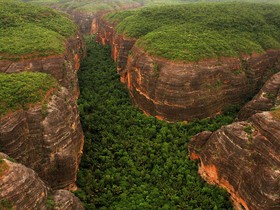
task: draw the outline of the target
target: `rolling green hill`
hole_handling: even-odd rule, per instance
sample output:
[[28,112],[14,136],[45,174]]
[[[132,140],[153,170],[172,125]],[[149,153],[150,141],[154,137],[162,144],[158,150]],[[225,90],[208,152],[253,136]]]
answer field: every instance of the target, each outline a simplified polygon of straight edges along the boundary
[[192,61],[209,58],[238,56],[241,54],[250,54],[254,52],[261,53],[268,49],[280,49],[280,5],[241,3],[197,3],[191,4],[143,8],[132,11],[125,11],[108,14],[106,18],[117,25],[117,32],[126,36],[139,38],[137,45],[151,54],[173,60]]
[[37,56],[43,56],[47,55],[60,54],[65,51],[65,42],[67,38],[73,35],[77,31],[75,24],[64,15],[61,13],[48,8],[21,2],[16,0],[0,0],[0,60],[11,57],[15,58],[30,54],[34,54]]

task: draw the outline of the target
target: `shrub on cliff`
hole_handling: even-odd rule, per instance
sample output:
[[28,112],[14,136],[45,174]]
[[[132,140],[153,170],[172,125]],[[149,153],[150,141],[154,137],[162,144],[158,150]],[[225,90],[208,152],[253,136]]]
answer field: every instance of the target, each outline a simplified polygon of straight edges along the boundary
[[109,21],[117,23],[117,32],[126,36],[139,38],[136,44],[151,54],[174,60],[191,61],[196,61],[202,59],[221,57],[237,57],[242,54],[261,53],[268,49],[280,49],[280,5],[237,3],[198,3],[175,6],[169,6],[145,8],[133,11],[127,11],[108,14],[106,17]]
[[25,109],[35,103],[41,102],[45,98],[48,91],[52,88],[56,87],[57,83],[55,79],[51,76],[44,73],[40,73],[24,72],[22,73],[16,73],[10,74],[0,73],[0,117],[1,117],[11,111],[14,111],[20,109]]
[[0,0],[0,59],[4,59],[10,57],[15,58],[29,54],[35,54],[35,56],[42,56],[56,54],[62,54],[65,50],[65,42],[67,38],[75,34],[77,29],[74,23],[63,14],[53,10],[52,9],[39,6],[35,6],[28,3],[24,3],[16,0]]

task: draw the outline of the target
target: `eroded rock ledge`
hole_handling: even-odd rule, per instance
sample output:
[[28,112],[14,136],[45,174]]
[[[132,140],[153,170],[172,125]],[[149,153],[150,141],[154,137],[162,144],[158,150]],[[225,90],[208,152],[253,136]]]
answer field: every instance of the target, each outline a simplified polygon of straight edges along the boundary
[[69,93],[66,88],[61,87],[55,94],[51,96],[48,102],[42,106],[38,105],[28,110],[20,110],[5,116],[0,121],[0,140],[1,150],[19,162],[31,168],[37,172],[41,178],[51,186],[56,189],[68,187],[76,181],[76,174],[82,153],[83,143],[83,134],[79,118],[76,102]]
[[280,106],[280,72],[275,74],[265,83],[265,84],[256,96],[248,103],[242,108],[238,115],[238,119],[241,120],[245,120],[249,118],[251,116],[256,113],[261,113],[259,112],[267,111],[276,106]]
[[224,127],[213,133],[201,133],[194,137],[189,144],[189,150],[192,159],[199,159],[199,173],[208,183],[216,184],[225,188],[230,193],[235,205],[237,209],[242,209],[241,205],[246,209],[279,209],[280,201],[280,153],[280,144],[279,140],[280,134],[280,120],[274,118],[272,113],[268,112],[264,112],[252,116],[249,121],[237,122]]
[[[56,78],[59,84],[58,88],[49,92],[43,102],[33,105],[28,110],[20,110],[7,114],[0,118],[0,145],[1,151],[25,166],[5,161],[7,162],[11,169],[15,169],[15,173],[8,173],[6,179],[0,179],[1,186],[0,201],[8,199],[15,209],[46,209],[46,202],[48,194],[53,195],[53,190],[58,189],[71,189],[75,186],[76,176],[82,153],[84,138],[80,122],[76,99],[79,97],[79,90],[77,72],[80,66],[80,60],[85,56],[85,47],[79,33],[66,42],[66,50],[64,54],[44,57],[36,57],[36,55],[31,55],[25,56],[19,59],[0,60],[0,73],[15,73],[24,71],[41,72],[47,73]],[[84,209],[78,199],[68,191],[62,190],[55,193],[53,199],[54,209]],[[24,183],[25,179],[21,180],[23,176],[28,178],[28,183]],[[30,193],[30,197],[24,197],[26,193]]]
[[[280,97],[279,91],[280,83],[280,72],[270,78],[258,94],[241,111],[239,115],[246,120],[249,114],[254,114],[247,120],[234,123],[223,127],[215,132],[203,132],[193,137],[188,146],[189,152],[191,159],[199,159],[199,173],[208,183],[216,184],[223,187],[230,193],[235,205],[236,209],[268,209],[275,210],[280,208],[280,150],[280,110],[278,105]],[[273,94],[273,97],[266,98],[267,93]],[[273,111],[268,111],[271,107],[275,107]]]
[[62,86],[67,88],[72,95],[77,99],[79,95],[78,79],[77,74],[78,69],[79,71],[80,63],[81,59],[85,56],[85,46],[79,33],[76,34],[76,35],[68,39],[65,44],[66,48],[65,53],[60,55],[54,55],[43,57],[36,57],[36,55],[28,55],[23,57],[19,59],[13,59],[12,56],[10,60],[0,60],[0,73],[16,73],[25,71],[40,72],[46,73],[52,75]]
[[0,175],[0,209],[9,209],[8,207],[12,206],[13,209],[74,209],[80,210],[84,209],[81,202],[70,192],[65,190],[61,190],[53,191],[49,188],[46,185],[33,170],[28,168],[21,164],[15,163],[10,161],[8,156],[2,153],[0,153],[1,162],[7,166],[5,171]]
[[122,82],[126,82],[133,100],[137,106],[147,114],[169,121],[188,121],[195,118],[203,118],[213,116],[221,112],[230,105],[243,103],[248,97],[254,95],[261,87],[269,76],[280,70],[280,50],[269,50],[262,54],[245,55],[240,58],[221,58],[189,63],[175,62],[152,56],[143,51],[135,45],[136,39],[131,39],[117,34],[114,28],[114,25],[101,18],[96,23],[94,27],[98,28],[97,39],[99,43],[111,45],[112,51],[112,56],[117,63],[118,71],[121,75]]

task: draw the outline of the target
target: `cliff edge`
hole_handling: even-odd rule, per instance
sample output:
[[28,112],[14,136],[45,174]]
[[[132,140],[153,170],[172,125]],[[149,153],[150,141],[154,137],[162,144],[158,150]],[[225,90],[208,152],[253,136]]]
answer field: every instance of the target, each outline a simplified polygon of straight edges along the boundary
[[[239,115],[247,120],[234,123],[223,127],[215,132],[203,132],[193,137],[188,146],[191,159],[195,159],[199,160],[199,173],[208,183],[216,184],[226,189],[231,195],[231,197],[237,209],[279,209],[280,205],[280,142],[280,113],[278,104],[279,100],[280,74],[278,73],[271,77],[254,99],[244,106]],[[269,93],[274,95],[270,97],[264,96]],[[254,114],[247,119],[247,117],[250,113]],[[274,107],[272,111],[267,111],[266,109],[270,110],[271,107]]]

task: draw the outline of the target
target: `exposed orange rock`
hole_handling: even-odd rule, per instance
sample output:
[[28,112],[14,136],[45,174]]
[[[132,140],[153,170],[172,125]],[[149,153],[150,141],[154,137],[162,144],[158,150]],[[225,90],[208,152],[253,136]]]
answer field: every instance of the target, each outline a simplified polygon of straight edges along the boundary
[[245,120],[247,119],[254,114],[269,110],[275,106],[280,105],[280,88],[279,90],[280,84],[280,72],[275,74],[270,78],[268,80],[256,96],[248,103],[242,108],[237,117],[241,120]]
[[0,119],[0,140],[1,150],[18,161],[35,170],[44,181],[54,188],[64,188],[75,182],[83,146],[83,134],[79,119],[76,101],[71,96],[65,88],[60,88],[60,90],[53,94],[45,106],[35,106],[27,110],[20,110]]
[[202,118],[215,116],[226,108],[231,105],[243,103],[247,97],[256,93],[269,76],[273,75],[272,69],[276,71],[280,71],[280,50],[269,50],[262,54],[243,55],[241,58],[224,58],[201,60],[203,61],[186,63],[172,61],[158,57],[149,55],[135,45],[136,39],[128,38],[115,32],[114,25],[101,18],[96,21],[96,27],[98,31],[96,40],[100,43],[110,45],[112,49],[112,57],[117,63],[117,71],[120,73],[122,82],[126,81],[128,87],[131,95],[134,102],[140,109],[153,116],[159,116],[168,121],[188,121],[195,118]]
[[85,52],[85,47],[79,34],[78,34],[66,41],[66,50],[64,54],[44,57],[35,57],[25,56],[19,60],[0,60],[0,72],[7,73],[13,73],[25,71],[42,72],[50,74],[56,78],[61,86],[57,89],[53,89],[48,92],[43,102],[39,104],[31,106],[28,110],[19,110],[6,115],[0,119],[0,140],[1,150],[19,162],[35,170],[39,175],[41,179],[54,189],[66,188],[74,184],[82,152],[84,138],[80,122],[76,100],[79,94],[77,72],[80,66],[80,61]]
[[15,73],[24,71],[41,72],[50,74],[57,79],[57,80],[62,86],[67,88],[72,95],[77,99],[79,94],[78,80],[77,76],[77,72],[80,66],[80,60],[84,55],[85,51],[85,47],[83,43],[81,35],[78,34],[66,41],[66,50],[64,54],[58,55],[54,55],[43,57],[36,57],[36,55],[26,55],[19,60],[0,60],[0,73]]
[[212,184],[216,184],[226,189],[230,194],[236,209],[268,209],[273,210],[279,209],[280,205],[280,141],[280,120],[274,117],[271,112],[262,112],[254,115],[247,121],[237,122],[223,127],[214,133],[208,132],[204,132],[197,135],[189,142],[189,150],[190,156],[194,159],[199,159],[199,173],[205,180]]
[[[0,158],[4,158],[3,161],[8,167],[8,173],[5,173],[0,176],[0,201],[4,201],[9,203],[13,209],[56,209],[83,210],[84,208],[82,204],[78,198],[68,191],[64,190],[52,191],[47,186],[32,169],[30,169],[21,164],[15,163],[8,160],[6,155],[0,152]],[[50,201],[53,202],[53,208],[49,205],[47,205],[48,200],[52,200]],[[0,202],[0,209],[5,209],[4,207]]]

